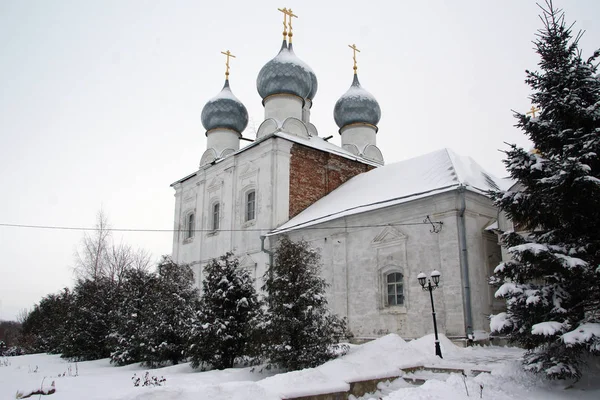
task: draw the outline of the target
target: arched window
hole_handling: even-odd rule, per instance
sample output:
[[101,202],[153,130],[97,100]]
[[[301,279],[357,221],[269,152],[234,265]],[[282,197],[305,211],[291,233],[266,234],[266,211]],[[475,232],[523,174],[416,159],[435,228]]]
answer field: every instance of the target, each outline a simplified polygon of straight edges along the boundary
[[256,214],[255,210],[256,206],[256,191],[254,190],[250,190],[252,191],[247,192],[245,198],[245,221],[251,221],[255,219]]
[[189,213],[186,219],[186,233],[185,237],[186,239],[190,239],[194,237],[195,231],[195,216],[193,212]]
[[218,202],[212,205],[212,231],[213,229],[215,231],[219,229],[220,219],[220,205]]
[[404,305],[403,280],[403,274],[399,272],[392,272],[386,275],[387,293],[387,306]]

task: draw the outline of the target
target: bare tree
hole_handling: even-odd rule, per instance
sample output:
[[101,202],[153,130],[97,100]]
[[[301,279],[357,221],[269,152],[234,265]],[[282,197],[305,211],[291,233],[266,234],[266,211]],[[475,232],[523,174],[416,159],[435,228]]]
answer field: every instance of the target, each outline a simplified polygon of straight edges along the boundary
[[151,254],[144,249],[134,249],[132,246],[121,241],[119,244],[115,244],[113,240],[110,227],[106,213],[101,209],[98,213],[94,232],[90,234],[86,232],[82,238],[81,247],[75,252],[75,273],[77,278],[84,279],[96,280],[101,277],[107,278],[114,282],[120,282],[125,271],[129,269],[142,270],[148,271],[151,266]]
[[107,215],[101,208],[97,215],[95,229],[92,234],[84,233],[80,249],[75,252],[75,273],[78,278],[96,280],[105,274],[106,270],[107,252],[109,247],[111,234]]
[[124,272],[131,269],[148,271],[151,265],[151,255],[144,249],[139,249],[135,250],[131,245],[121,242],[117,245],[113,243],[110,244],[106,252],[105,272],[105,276],[114,282],[119,282],[123,279]]

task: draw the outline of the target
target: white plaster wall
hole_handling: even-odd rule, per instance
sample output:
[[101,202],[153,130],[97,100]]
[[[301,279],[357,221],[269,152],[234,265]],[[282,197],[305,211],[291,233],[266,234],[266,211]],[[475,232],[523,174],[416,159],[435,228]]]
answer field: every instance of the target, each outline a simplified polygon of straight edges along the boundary
[[299,97],[293,95],[281,94],[279,95],[273,95],[268,97],[264,100],[265,120],[272,118],[280,122],[282,122],[289,117],[293,117],[302,120],[303,118],[303,100]]
[[[197,172],[195,176],[181,183],[176,185],[175,228],[183,231],[174,235],[173,246],[173,257],[176,262],[192,264],[196,277],[196,282],[200,287],[202,276],[201,268],[211,259],[232,251],[258,278],[265,272],[268,256],[261,251],[260,237],[284,221],[289,220],[289,167],[291,142],[275,137],[264,141],[241,153],[228,157],[213,165],[208,165]],[[256,218],[252,221],[245,221],[245,195],[249,190],[256,190]],[[185,217],[190,211],[194,211],[196,216],[196,229],[199,230],[191,240],[185,239]],[[220,230],[212,231],[212,205],[218,201],[220,205]]]
[[[367,338],[377,337],[392,332],[397,333],[406,338],[418,337],[433,332],[430,298],[428,292],[423,292],[416,278],[419,272],[424,271],[428,276],[435,268],[442,273],[441,283],[434,295],[439,330],[447,336],[466,336],[463,298],[464,286],[461,275],[460,254],[458,235],[458,192],[450,192],[443,194],[333,221],[319,226],[333,229],[308,230],[289,233],[292,240],[305,239],[321,251],[323,266],[322,275],[330,285],[328,292],[329,305],[335,313],[348,319],[350,329],[356,337]],[[479,285],[487,272],[479,271],[483,268],[485,252],[479,249],[482,242],[479,225],[468,223],[468,245],[471,274],[474,280],[471,285]],[[405,306],[385,307],[385,272],[393,268],[404,274]],[[428,214],[433,221],[443,221],[443,230],[438,233],[430,233],[430,225],[415,225],[386,227],[386,225],[421,222]],[[489,303],[488,291],[479,289],[472,294],[472,304]],[[474,319],[477,328],[483,327],[485,308],[476,306]],[[476,202],[468,202],[467,207],[480,207]],[[381,225],[376,227],[352,228],[352,226]],[[484,217],[479,217],[481,225]]]
[[364,151],[366,146],[370,144],[376,145],[376,131],[374,127],[367,125],[362,125],[359,124],[355,125],[351,125],[343,129],[341,133],[341,139],[342,147],[347,144],[354,144],[358,149],[361,155]]
[[240,134],[231,130],[227,129],[216,129],[211,131],[207,132],[207,149],[214,149],[217,155],[217,156],[221,156],[222,151],[226,149],[232,149],[236,151],[240,149]]

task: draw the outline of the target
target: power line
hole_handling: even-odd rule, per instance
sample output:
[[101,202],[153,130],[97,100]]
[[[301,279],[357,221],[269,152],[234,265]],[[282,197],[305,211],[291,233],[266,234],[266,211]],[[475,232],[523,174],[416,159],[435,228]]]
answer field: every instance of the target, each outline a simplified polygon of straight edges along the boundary
[[[322,227],[309,226],[307,227],[290,227],[290,229],[317,230],[340,229],[365,228],[397,226],[437,225],[441,226],[444,222],[430,221],[426,220],[422,222],[408,223],[397,223],[375,224]],[[61,226],[39,225],[14,224],[4,223],[0,223],[0,226],[9,227],[32,229],[61,230],[86,231],[97,231],[99,228]],[[189,229],[148,229],[126,228],[102,228],[106,231],[117,232],[156,232],[160,233],[189,232]],[[275,230],[268,228],[246,228],[244,229],[194,229],[193,232],[213,232],[217,231],[230,232],[267,232]]]

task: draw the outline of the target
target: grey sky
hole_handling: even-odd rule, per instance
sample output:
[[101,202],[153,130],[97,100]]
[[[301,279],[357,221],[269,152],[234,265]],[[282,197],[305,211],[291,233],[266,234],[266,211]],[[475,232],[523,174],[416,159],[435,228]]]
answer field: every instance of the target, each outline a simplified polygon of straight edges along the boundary
[[[103,205],[114,228],[172,229],[174,193],[168,184],[196,170],[206,141],[199,117],[204,103],[221,89],[224,78],[224,57],[219,52],[229,49],[238,57],[231,62],[231,88],[248,109],[251,122],[244,136],[251,137],[263,118],[262,103],[255,86],[258,70],[279,51],[282,26],[277,7],[291,7],[299,17],[294,23],[294,52],[314,69],[319,81],[319,90],[314,100],[312,119],[321,136],[335,135],[331,142],[341,142],[332,115],[334,103],[352,82],[352,52],[346,45],[357,43],[360,83],[377,98],[383,111],[377,141],[388,164],[444,147],[472,157],[494,175],[505,175],[499,151],[507,141],[529,146],[524,136],[515,129],[511,109],[524,110],[530,107],[524,69],[535,69],[538,60],[532,48],[535,31],[541,27],[535,1],[258,1],[46,1],[0,0],[0,223],[72,226],[93,226],[96,213]],[[21,308],[29,308],[42,297],[72,283],[73,253],[83,233],[77,232],[0,227],[0,319],[12,319]],[[586,57],[600,45],[600,2],[593,0],[555,0],[555,4],[565,9],[568,21],[577,21],[576,29],[588,30],[580,43]],[[128,233],[122,240],[151,251],[155,257],[172,252],[172,233]]]

